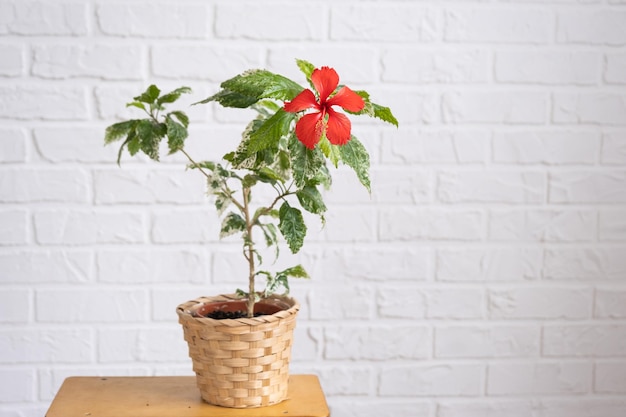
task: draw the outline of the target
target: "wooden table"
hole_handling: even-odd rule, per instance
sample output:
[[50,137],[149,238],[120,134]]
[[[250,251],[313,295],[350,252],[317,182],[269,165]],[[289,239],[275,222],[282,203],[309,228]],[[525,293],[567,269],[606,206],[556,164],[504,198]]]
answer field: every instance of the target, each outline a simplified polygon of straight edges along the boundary
[[193,376],[163,377],[70,377],[65,380],[47,412],[45,417],[280,417],[329,417],[329,410],[317,376],[313,375],[290,375],[289,398],[279,404],[267,407],[246,409],[232,409],[206,404],[201,398]]

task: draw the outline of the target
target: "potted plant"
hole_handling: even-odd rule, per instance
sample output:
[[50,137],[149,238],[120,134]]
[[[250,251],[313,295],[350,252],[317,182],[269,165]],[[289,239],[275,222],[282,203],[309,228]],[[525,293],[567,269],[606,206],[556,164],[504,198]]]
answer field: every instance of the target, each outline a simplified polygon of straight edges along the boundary
[[[247,126],[238,145],[219,162],[194,159],[185,149],[189,120],[183,111],[166,109],[184,94],[192,92],[187,86],[163,94],[154,84],[126,105],[138,108],[146,114],[145,118],[128,120],[113,124],[106,129],[105,144],[122,140],[118,158],[118,165],[124,148],[132,155],[142,152],[157,162],[164,139],[170,154],[180,152],[189,160],[189,168],[196,170],[206,178],[208,194],[212,196],[218,214],[222,219],[220,237],[238,235],[242,238],[243,260],[249,265],[245,289],[237,289],[234,294],[199,298],[180,305],[177,312],[185,333],[203,399],[212,404],[239,408],[276,404],[286,398],[291,341],[299,304],[289,296],[289,278],[308,278],[305,268],[299,265],[275,272],[259,269],[262,259],[257,240],[260,236],[278,258],[281,235],[292,253],[297,253],[303,245],[307,230],[302,210],[320,216],[322,220],[327,209],[320,189],[332,185],[329,164],[335,167],[342,163],[352,168],[363,186],[370,190],[368,151],[351,133],[351,121],[337,107],[352,115],[368,115],[398,126],[389,108],[372,103],[366,91],[354,91],[340,84],[336,71],[328,67],[315,68],[309,61],[297,60],[297,64],[309,83],[309,89],[283,76],[264,70],[250,70],[223,82],[220,92],[195,104],[216,102],[225,107],[253,108],[258,114]],[[274,189],[266,202],[254,201],[252,191],[261,188]],[[265,280],[264,290],[257,287],[257,277]]]

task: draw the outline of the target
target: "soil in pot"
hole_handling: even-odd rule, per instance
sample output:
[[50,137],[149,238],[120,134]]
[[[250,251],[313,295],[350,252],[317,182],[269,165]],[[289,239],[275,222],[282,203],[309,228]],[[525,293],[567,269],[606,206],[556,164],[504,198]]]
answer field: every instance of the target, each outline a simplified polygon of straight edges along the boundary
[[[223,319],[238,319],[247,317],[247,300],[234,300],[229,301],[210,303],[206,304],[196,310],[194,315],[198,317],[203,317],[220,320]],[[254,316],[270,315],[284,309],[284,306],[262,301],[255,303]]]

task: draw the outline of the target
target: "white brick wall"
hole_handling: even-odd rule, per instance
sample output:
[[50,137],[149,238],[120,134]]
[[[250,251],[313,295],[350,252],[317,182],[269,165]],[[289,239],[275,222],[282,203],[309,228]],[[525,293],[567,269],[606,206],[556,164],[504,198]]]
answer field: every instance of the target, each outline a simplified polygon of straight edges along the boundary
[[[103,127],[127,115],[126,102],[153,81],[166,88],[189,84],[195,92],[189,103],[215,92],[219,82],[250,67],[264,67],[302,80],[293,58],[335,67],[348,85],[369,90],[377,102],[391,106],[400,122],[399,130],[359,119],[353,129],[372,151],[372,197],[359,188],[351,172],[341,169],[327,198],[330,209],[325,230],[312,221],[310,240],[296,260],[305,264],[314,279],[292,285],[303,306],[297,330],[292,372],[319,374],[334,416],[385,417],[622,417],[626,415],[626,2],[622,0],[493,0],[285,1],[210,1],[0,0],[0,417],[43,416],[64,378],[73,375],[190,375],[191,368],[174,311],[177,304],[197,295],[233,291],[245,271],[236,242],[218,240],[216,219],[204,197],[202,177],[184,170],[182,158],[169,157],[160,165],[124,157],[122,169],[115,165],[116,149],[102,147]],[[189,148],[201,158],[216,158],[233,147],[250,113],[198,106],[188,109],[195,123]]]

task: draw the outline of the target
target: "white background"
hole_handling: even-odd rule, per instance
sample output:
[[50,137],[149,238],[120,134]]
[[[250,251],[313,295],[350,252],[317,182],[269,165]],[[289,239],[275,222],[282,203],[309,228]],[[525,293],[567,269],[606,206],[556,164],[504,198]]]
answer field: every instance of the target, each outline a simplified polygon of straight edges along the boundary
[[[124,156],[121,168],[115,164],[117,148],[103,148],[104,127],[133,113],[123,105],[153,82],[165,90],[187,84],[195,91],[182,107],[218,91],[219,82],[249,68],[263,67],[304,82],[295,65],[295,57],[336,68],[344,84],[371,92],[374,101],[391,107],[400,121],[399,129],[366,119],[354,120],[353,132],[372,152],[372,196],[362,189],[348,169],[337,172],[324,231],[313,217],[309,239],[297,260],[314,276],[310,282],[294,283],[293,294],[302,302],[292,372],[319,374],[334,416],[515,417],[623,417],[626,413],[626,4],[624,0],[350,1],[48,1],[0,0],[0,417],[43,416],[64,378],[73,375],[191,375],[191,367],[174,308],[194,296],[233,291],[245,281],[245,266],[237,243],[217,240],[218,224],[198,172],[186,172],[181,157],[165,158],[161,164]],[[208,106],[189,108],[193,126],[189,150],[199,159],[217,158],[234,147],[251,113]]]

